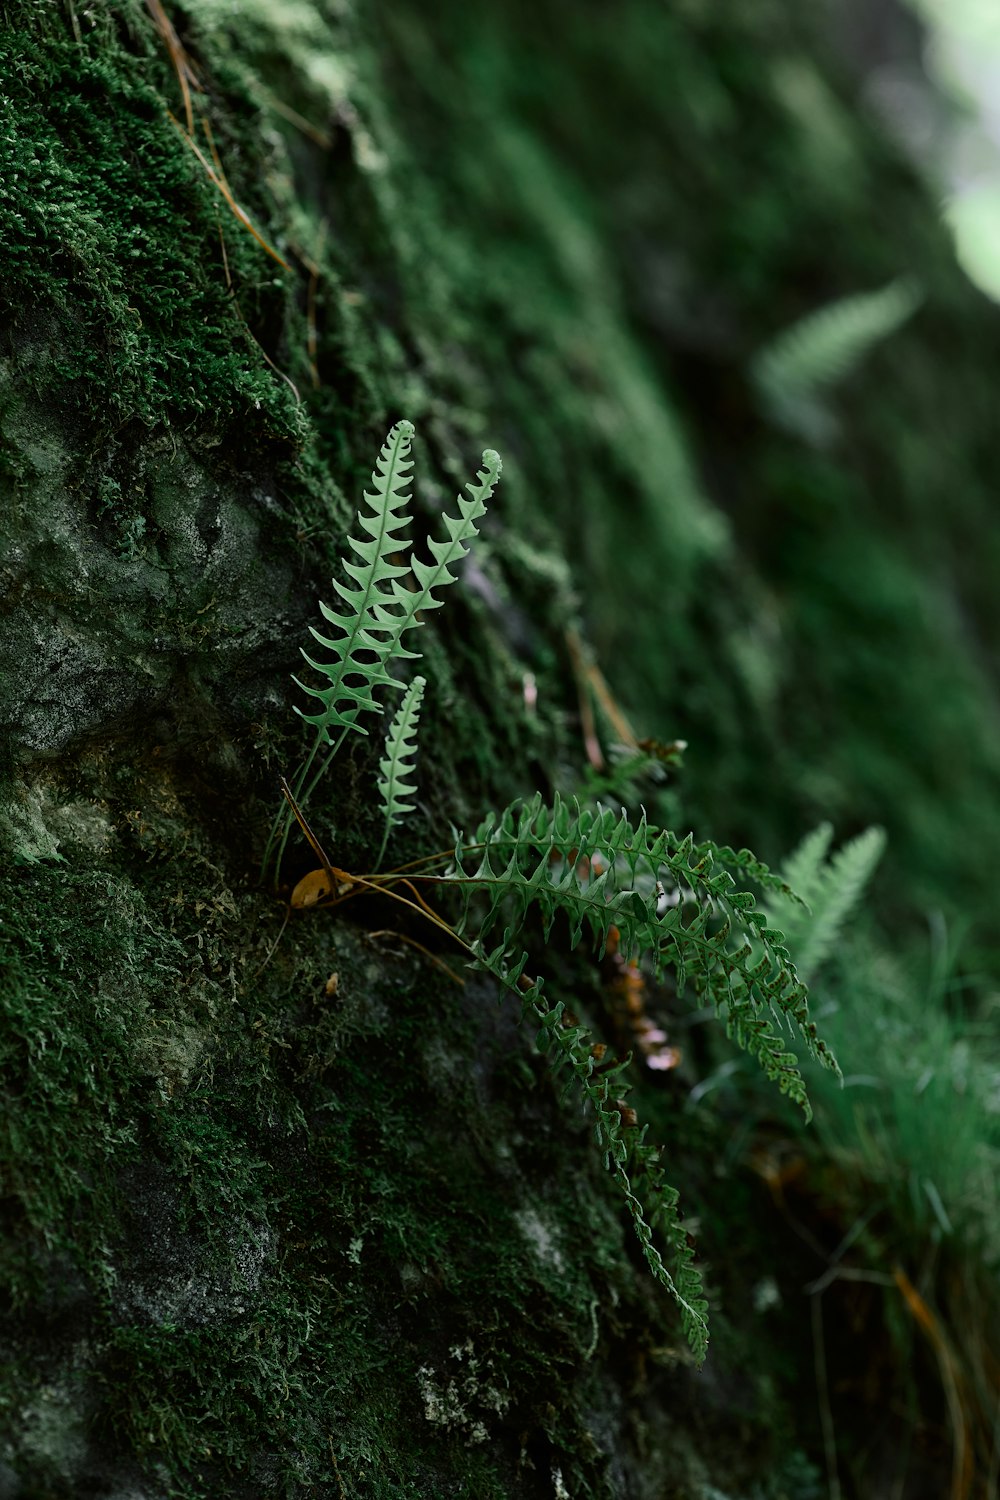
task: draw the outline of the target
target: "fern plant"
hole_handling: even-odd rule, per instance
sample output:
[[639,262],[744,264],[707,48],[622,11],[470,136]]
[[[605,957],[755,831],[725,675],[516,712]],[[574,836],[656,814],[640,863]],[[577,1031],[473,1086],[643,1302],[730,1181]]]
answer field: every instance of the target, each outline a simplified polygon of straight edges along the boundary
[[[359,877],[331,864],[300,806],[349,732],[367,733],[359,716],[384,711],[378,693],[403,687],[393,669],[416,656],[403,639],[423,612],[441,605],[436,592],[455,581],[454,566],[464,558],[500,473],[500,457],[488,450],[468,500],[459,496],[457,514],[445,517],[446,539],[430,542],[431,563],[393,561],[404,556],[412,425],[403,421],[390,431],[358,522],[366,537],[348,539],[358,559],[343,564],[352,584],[336,584],[344,609],[320,608],[338,636],[313,635],[328,655],[305,660],[326,681],[319,688],[301,684],[320,707],[300,716],[317,731],[294,788],[283,783],[289,819],[295,816],[323,867],[304,876],[292,893],[290,906],[334,906],[364,891],[378,891],[422,915],[518,999],[554,1072],[565,1072],[591,1108],[607,1168],[622,1194],[650,1270],[676,1300],[692,1351],[700,1361],[707,1350],[706,1303],[674,1189],[624,1098],[629,1057],[605,1066],[605,1048],[559,1002],[549,1005],[542,980],[529,976],[522,933],[530,911],[536,911],[547,939],[559,914],[567,920],[573,946],[586,935],[600,955],[613,938],[624,957],[646,961],[658,975],[669,968],[680,992],[688,984],[710,1002],[736,1042],[755,1059],[769,1080],[810,1114],[802,1075],[786,1037],[796,1035],[812,1057],[837,1072],[836,1063],[809,1018],[806,992],[782,935],[742,885],[752,882],[792,910],[796,899],[790,885],[750,853],[674,835],[601,807],[582,807],[557,795],[549,805],[539,795],[486,816],[471,840],[456,835],[453,850],[378,873],[392,830],[414,809],[416,732],[425,679],[414,677],[388,730],[377,783],[384,816],[383,839],[373,872]],[[459,897],[460,916],[451,924],[426,899],[432,892]],[[279,868],[287,826],[275,861]]]
[[[356,523],[364,535],[348,537],[348,544],[360,561],[346,558],[342,565],[352,582],[333,581],[344,608],[336,610],[320,602],[322,618],[339,633],[331,637],[309,627],[326,654],[318,660],[302,649],[304,661],[326,682],[318,687],[293,679],[319,705],[313,714],[295,710],[316,731],[309,751],[292,787],[294,798],[306,801],[350,732],[367,735],[368,729],[358,721],[363,712],[384,713],[384,706],[376,694],[382,689],[401,690],[404,684],[389,668],[419,656],[404,643],[405,634],[420,624],[422,615],[442,605],[436,592],[455,582],[454,568],[465,558],[501,474],[501,459],[494,450],[485,450],[477,484],[468,484],[469,498],[457,496],[457,515],[444,514],[445,538],[428,541],[431,563],[412,558],[411,567],[392,559],[405,556],[412,543],[401,534],[407,525],[413,424],[403,419],[391,429],[380,453]],[[275,875],[279,867],[293,818],[282,806],[271,832],[264,855],[264,873],[270,868],[276,844]]]

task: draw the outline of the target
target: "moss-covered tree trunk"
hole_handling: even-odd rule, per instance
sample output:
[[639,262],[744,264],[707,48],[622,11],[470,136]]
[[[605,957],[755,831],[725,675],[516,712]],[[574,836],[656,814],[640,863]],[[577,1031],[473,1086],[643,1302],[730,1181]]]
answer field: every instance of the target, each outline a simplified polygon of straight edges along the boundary
[[[291,682],[384,432],[401,415],[417,424],[417,540],[491,445],[504,454],[504,482],[458,595],[421,630],[426,677],[418,812],[398,840],[400,863],[516,795],[583,784],[589,652],[640,731],[695,746],[683,821],[774,858],[819,815],[888,823],[910,898],[945,889],[973,905],[1000,813],[996,756],[985,734],[996,688],[976,649],[950,650],[925,602],[961,582],[973,600],[953,632],[986,639],[975,596],[985,572],[943,552],[936,500],[958,452],[966,522],[988,503],[989,472],[968,460],[985,397],[975,377],[990,338],[910,173],[781,4],[708,19],[700,7],[388,5],[24,0],[0,7],[4,169],[0,191],[3,664],[2,1179],[0,1495],[616,1496],[806,1495],[820,1435],[812,1401],[789,1398],[809,1351],[757,1317],[751,1291],[771,1274],[763,1198],[727,1149],[734,1123],[683,1111],[685,1092],[712,1064],[685,1032],[686,1085],[638,1083],[691,1212],[713,1292],[717,1350],[700,1373],[607,1185],[584,1113],[560,1095],[509,1006],[481,976],[457,985],[414,945],[439,946],[410,914],[357,901],[353,915],[293,913],[258,878],[281,773],[291,774],[306,748]],[[846,455],[769,425],[749,375],[753,350],[804,311],[906,272],[933,289],[908,361],[883,366],[878,399],[844,398],[857,449]],[[381,837],[374,740],[355,739],[314,794],[309,813],[341,869],[369,870]],[[611,968],[555,952],[547,960],[556,989],[618,1047]],[[903,746],[944,682],[954,711],[898,788]],[[932,379],[940,344],[960,325],[969,351],[946,401]],[[819,654],[830,676],[806,709],[791,688]],[[974,798],[934,797],[943,753]],[[299,841],[284,863],[285,890],[312,862]],[[919,415],[932,407],[951,437],[930,445]],[[618,731],[596,704],[605,753]]]

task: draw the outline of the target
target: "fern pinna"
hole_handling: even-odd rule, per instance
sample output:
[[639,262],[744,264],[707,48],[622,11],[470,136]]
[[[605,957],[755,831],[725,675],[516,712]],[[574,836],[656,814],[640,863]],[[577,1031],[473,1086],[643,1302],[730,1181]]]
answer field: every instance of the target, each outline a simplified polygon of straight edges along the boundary
[[[299,806],[349,732],[367,733],[358,720],[363,712],[383,713],[379,692],[404,688],[392,668],[417,656],[403,642],[423,613],[442,604],[435,592],[455,581],[454,567],[465,556],[500,473],[500,457],[488,450],[468,500],[459,495],[457,514],[443,517],[447,536],[428,543],[432,561],[404,563],[412,424],[401,421],[387,437],[358,522],[366,538],[349,540],[356,558],[343,563],[351,583],[336,583],[341,610],[321,606],[324,619],[340,633],[334,638],[312,631],[325,657],[303,656],[325,682],[317,687],[299,683],[320,707],[300,716],[316,728],[315,739],[293,789],[283,783],[286,801],[323,866],[300,879],[289,902],[292,907],[331,907],[363,892],[381,892],[424,917],[518,998],[555,1073],[565,1070],[591,1107],[607,1167],[626,1203],[649,1267],[677,1302],[691,1348],[699,1360],[707,1350],[706,1304],[674,1190],[623,1097],[628,1057],[607,1067],[604,1047],[559,1003],[549,1004],[541,980],[529,977],[521,935],[530,909],[537,909],[546,938],[559,912],[566,916],[573,945],[586,933],[601,955],[612,936],[626,959],[645,959],[657,973],[670,968],[681,991],[687,982],[712,1003],[731,1036],[808,1115],[810,1109],[796,1056],[787,1048],[786,1033],[796,1033],[812,1056],[836,1072],[836,1065],[808,1016],[805,987],[798,977],[784,938],[738,882],[752,882],[773,895],[777,909],[794,912],[792,889],[750,853],[674,835],[601,807],[584,807],[556,796],[550,806],[539,796],[487,816],[470,842],[459,838],[451,855],[429,855],[398,870],[378,873],[392,830],[413,808],[416,731],[425,679],[414,677],[388,730],[377,783],[384,816],[382,843],[373,873],[353,876],[330,863]],[[461,914],[453,926],[430,906],[420,889],[459,895]]]

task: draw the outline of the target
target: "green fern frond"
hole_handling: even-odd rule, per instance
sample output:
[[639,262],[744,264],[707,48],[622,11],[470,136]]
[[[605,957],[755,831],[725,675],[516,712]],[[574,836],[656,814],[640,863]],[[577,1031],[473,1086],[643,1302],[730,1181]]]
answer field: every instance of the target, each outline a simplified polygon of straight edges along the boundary
[[407,589],[395,583],[394,594],[397,602],[402,606],[401,633],[420,623],[419,615],[440,607],[443,601],[435,596],[435,591],[455,582],[457,575],[450,571],[467,556],[471,542],[478,534],[477,522],[485,515],[488,501],[494,492],[502,471],[502,460],[495,450],[485,450],[482,456],[483,467],[477,473],[478,484],[470,483],[465,486],[472,498],[457,495],[458,515],[442,517],[447,535],[447,540],[430,539],[427,544],[434,562],[428,564],[415,557],[412,561],[412,573],[417,583],[417,589]]
[[833,418],[816,400],[819,395],[850,375],[871,349],[897,331],[908,320],[923,298],[917,284],[903,277],[876,291],[841,298],[811,313],[777,335],[754,359],[751,373],[766,409],[776,420],[812,438],[823,439],[833,428]]
[[913,282],[903,278],[875,291],[843,297],[807,315],[782,332],[756,356],[752,372],[761,389],[803,394],[835,383],[850,374],[872,348],[898,330],[913,313],[923,297]]
[[415,768],[413,762],[417,749],[416,739],[420,708],[426,683],[422,676],[416,676],[410,685],[390,725],[385,742],[385,753],[380,762],[380,775],[377,783],[385,818],[383,838],[375,868],[379,869],[391,829],[414,810],[414,804],[404,800],[416,794],[415,784],[407,778],[414,776]]
[[[686,1337],[697,1361],[704,1361],[708,1346],[707,1303],[691,1247],[678,1210],[679,1194],[665,1179],[658,1150],[645,1143],[645,1130],[625,1125],[616,1098],[627,1090],[619,1078],[628,1061],[597,1074],[594,1042],[588,1030],[568,1018],[561,1003],[550,1007],[544,998],[542,982],[525,980],[526,953],[514,958],[510,947],[514,934],[508,927],[501,943],[490,951],[479,939],[472,946],[478,964],[521,1000],[522,1016],[537,1023],[537,1044],[555,1076],[568,1069],[571,1084],[578,1085],[594,1111],[597,1143],[603,1149],[605,1165],[624,1199],[650,1270],[677,1303]],[[657,1230],[668,1247],[669,1267],[653,1238]]]
[[788,883],[798,894],[810,911],[822,885],[825,865],[832,839],[833,831],[831,823],[823,823],[805,837],[783,866],[783,872]]
[[[407,621],[397,608],[399,581],[409,569],[389,559],[407,551],[411,544],[399,534],[409,519],[405,512],[411,496],[406,492],[413,464],[408,460],[414,424],[402,420],[392,428],[383,446],[372,479],[373,492],[364,491],[365,506],[356,517],[367,538],[348,537],[348,543],[362,562],[344,561],[344,567],[354,586],[336,581],[334,585],[347,610],[341,614],[321,602],[320,609],[326,621],[336,627],[341,635],[333,640],[310,627],[317,642],[332,654],[330,660],[317,661],[302,650],[306,663],[327,680],[327,685],[319,689],[292,679],[322,705],[317,713],[309,714],[296,709],[305,721],[316,726],[321,743],[331,743],[330,728],[368,733],[357,721],[361,711],[383,712],[373,693],[380,686],[400,687],[386,668],[400,654],[400,638]],[[390,584],[389,593],[381,585]]]
[[613,926],[618,931],[620,950],[627,958],[648,954],[657,971],[670,966],[681,989],[688,980],[713,1003],[737,1042],[756,1058],[766,1075],[809,1114],[809,1104],[796,1058],[771,1028],[771,1019],[798,1033],[811,1056],[836,1071],[836,1065],[808,1017],[806,989],[798,977],[782,933],[771,927],[750,892],[740,890],[715,847],[651,828],[643,817],[636,826],[606,809],[582,809],[557,797],[550,808],[538,796],[528,804],[516,804],[485,820],[471,845],[457,844],[452,878],[460,883],[467,901],[462,925],[472,925],[472,898],[481,896],[485,910],[475,907],[475,927],[483,940],[502,922],[511,932],[520,929],[530,906],[539,910],[546,938],[559,912],[567,918],[573,944],[587,931],[602,954]]
[[[372,492],[366,492],[356,520],[365,537],[348,537],[349,546],[361,561],[346,560],[343,565],[352,583],[334,582],[344,608],[338,611],[320,603],[323,618],[340,633],[332,638],[313,628],[311,633],[330,658],[317,659],[302,650],[306,663],[326,681],[319,687],[292,678],[320,707],[312,714],[296,708],[302,719],[316,728],[315,739],[291,789],[295,798],[306,801],[349,732],[369,733],[359,720],[363,713],[385,711],[375,695],[379,688],[402,689],[402,684],[391,670],[397,662],[420,657],[403,643],[406,633],[421,624],[423,614],[442,605],[437,592],[456,581],[455,567],[465,558],[502,470],[499,454],[485,450],[477,482],[466,485],[471,499],[458,495],[458,515],[444,515],[445,539],[428,541],[431,563],[412,557],[405,563],[398,560],[412,545],[401,533],[409,521],[410,450],[414,427],[409,421],[399,421],[388,434],[372,476]],[[283,805],[276,817],[264,852],[263,869],[279,868],[293,818]]]
[[833,832],[828,824],[823,824],[807,837],[786,863],[784,873],[808,901],[809,911],[784,905],[775,913],[796,953],[798,969],[808,979],[812,978],[834,947],[848,917],[857,904],[885,849],[885,834],[881,828],[872,827],[842,847],[828,863],[824,863]]

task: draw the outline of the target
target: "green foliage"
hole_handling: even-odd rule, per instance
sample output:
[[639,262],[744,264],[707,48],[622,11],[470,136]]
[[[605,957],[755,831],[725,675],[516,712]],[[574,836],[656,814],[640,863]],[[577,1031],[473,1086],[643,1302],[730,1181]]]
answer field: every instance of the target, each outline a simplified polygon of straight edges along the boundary
[[[795,1029],[812,1055],[829,1066],[836,1067],[808,1019],[805,988],[797,975],[782,933],[771,927],[749,892],[739,889],[726,864],[750,864],[756,880],[771,874],[744,851],[740,854],[649,827],[644,818],[636,825],[606,809],[580,809],[557,796],[550,809],[538,795],[530,802],[487,817],[470,845],[457,844],[454,877],[467,892],[486,895],[486,911],[475,916],[479,945],[502,923],[505,949],[516,939],[531,905],[538,906],[547,938],[559,911],[568,918],[570,943],[577,943],[586,928],[601,954],[614,927],[625,957],[649,956],[657,974],[669,966],[681,991],[688,979],[714,1006],[739,1044],[757,1059],[766,1075],[809,1113],[798,1062],[770,1027],[770,1019]],[[474,869],[466,867],[471,855],[478,860]],[[471,921],[468,901],[463,928]]]
[[[327,679],[327,685],[319,689],[292,679],[322,705],[317,713],[308,714],[296,709],[307,723],[315,725],[320,743],[332,743],[331,728],[368,734],[357,722],[360,711],[383,712],[382,706],[373,695],[377,687],[401,687],[386,668],[401,656],[413,656],[402,646],[402,634],[410,620],[395,607],[400,603],[398,580],[406,576],[407,567],[391,561],[394,555],[404,554],[411,544],[399,534],[409,520],[406,510],[411,498],[405,490],[413,464],[408,460],[414,426],[403,420],[393,427],[384,443],[372,475],[373,493],[364,492],[365,505],[356,518],[367,539],[350,536],[347,543],[362,560],[360,564],[345,558],[342,564],[355,586],[335,580],[333,584],[348,610],[339,613],[321,602],[320,608],[325,620],[342,634],[332,639],[311,628],[315,640],[330,653],[331,660],[317,661],[302,650],[306,663]],[[387,582],[392,589],[388,595],[381,586]]]
[[[601,954],[614,931],[625,956],[648,956],[657,973],[669,966],[681,989],[688,981],[714,1005],[736,1042],[758,1061],[765,1075],[809,1114],[809,1105],[797,1060],[771,1023],[794,1029],[813,1057],[836,1072],[836,1064],[808,1018],[805,987],[798,979],[782,934],[771,927],[749,892],[738,889],[728,866],[753,871],[757,880],[775,879],[754,857],[650,828],[644,818],[634,827],[624,815],[579,808],[557,797],[550,808],[539,797],[488,816],[470,843],[457,842],[451,880],[460,885],[466,898],[460,931],[475,934],[472,946],[476,959],[522,1000],[524,1012],[539,1022],[539,1046],[558,1068],[567,1067],[595,1111],[598,1143],[605,1148],[605,1162],[624,1198],[650,1268],[678,1303],[687,1337],[699,1360],[707,1349],[706,1303],[677,1207],[677,1193],[667,1183],[656,1150],[645,1143],[645,1132],[623,1125],[621,1066],[602,1071],[588,1030],[544,1002],[541,982],[525,979],[526,954],[518,945],[530,906],[538,909],[547,939],[559,914],[567,918],[571,945],[587,931]],[[663,1233],[673,1258],[670,1268],[652,1240],[654,1228]]]
[[[374,694],[382,688],[401,689],[403,684],[390,670],[399,663],[420,657],[403,643],[405,634],[422,623],[422,615],[442,605],[435,592],[457,581],[453,569],[464,559],[501,474],[501,460],[494,450],[485,450],[477,484],[467,485],[470,497],[457,496],[458,515],[444,515],[445,539],[428,539],[431,564],[413,557],[410,567],[391,559],[407,553],[412,543],[400,534],[409,521],[412,422],[403,420],[393,426],[383,445],[357,521],[365,537],[348,536],[348,544],[362,561],[344,560],[342,565],[354,584],[333,583],[347,610],[341,613],[321,603],[323,618],[340,633],[332,639],[311,627],[312,634],[331,656],[321,662],[302,650],[306,663],[327,680],[321,688],[292,679],[321,705],[317,713],[296,712],[316,729],[316,737],[294,783],[294,796],[308,798],[349,732],[369,733],[357,720],[363,711],[384,713],[384,706]],[[263,864],[266,873],[282,826],[275,864],[279,867],[292,817],[279,810],[266,847]],[[331,747],[310,778],[312,766],[323,747]],[[340,730],[335,740],[330,730]]]
[[779,335],[755,357],[752,373],[766,410],[779,422],[806,437],[821,440],[833,430],[833,420],[815,398],[850,375],[872,348],[894,334],[910,317],[922,301],[921,291],[911,282],[902,278],[874,292],[846,296],[805,316]]
[[[707,1351],[707,1305],[679,1213],[677,1192],[666,1182],[658,1150],[649,1146],[619,1094],[629,1058],[608,1067],[586,1028],[544,999],[542,981],[528,978],[521,936],[531,908],[537,908],[547,940],[559,915],[567,920],[571,946],[586,933],[601,956],[613,937],[625,958],[646,960],[658,976],[669,968],[681,993],[688,982],[713,1005],[731,1037],[809,1117],[810,1108],[797,1058],[788,1048],[783,1031],[795,1032],[813,1059],[837,1072],[836,1063],[808,1016],[806,993],[783,935],[736,880],[756,883],[795,910],[791,886],[750,853],[675,835],[602,807],[588,808],[556,796],[550,807],[540,795],[486,816],[471,842],[457,839],[452,868],[438,875],[436,856],[406,866],[406,887],[422,882],[462,892],[465,907],[455,930],[423,906],[436,924],[463,942],[474,960],[521,1000],[523,1013],[537,1021],[539,1046],[557,1072],[566,1068],[593,1110],[606,1165],[624,1198],[648,1265],[677,1302],[692,1351],[700,1361]],[[412,423],[395,425],[384,444],[359,523],[367,539],[348,539],[361,561],[343,564],[354,585],[336,584],[347,612],[320,608],[341,634],[334,640],[313,632],[332,658],[322,663],[302,653],[329,685],[305,689],[321,703],[320,713],[300,716],[317,729],[317,740],[295,786],[298,796],[320,741],[338,747],[364,711],[383,712],[375,692],[400,685],[388,668],[414,655],[402,642],[422,610],[440,606],[434,591],[456,580],[450,568],[464,557],[500,471],[500,457],[489,451],[468,502],[459,497],[459,516],[445,518],[449,540],[429,543],[434,564],[412,563],[415,590],[401,587],[408,567],[394,560],[410,545],[399,535],[405,523]],[[386,819],[377,870],[392,828],[410,811],[418,713],[426,682],[416,677],[389,727],[377,785]],[[841,869],[824,931],[832,930],[849,905],[845,890],[856,861]],[[653,1239],[657,1230],[668,1247],[670,1266]],[[379,882],[391,891],[392,871]]]
[[[624,1199],[649,1268],[678,1304],[685,1334],[696,1360],[703,1361],[708,1349],[707,1300],[678,1208],[679,1194],[667,1181],[660,1161],[661,1150],[646,1143],[646,1127],[637,1128],[633,1113],[619,1096],[628,1089],[621,1079],[630,1059],[605,1069],[597,1066],[602,1049],[594,1047],[591,1033],[566,1012],[561,1001],[550,1007],[544,999],[542,982],[525,980],[526,953],[512,961],[506,941],[491,951],[483,946],[482,931],[472,946],[477,963],[522,1000],[522,1017],[537,1022],[537,1048],[548,1059],[554,1076],[566,1069],[594,1112],[597,1144],[604,1150],[604,1164]],[[671,1264],[667,1264],[652,1236],[659,1230],[668,1246]]]
[[801,844],[785,864],[783,873],[806,906],[778,898],[780,905],[774,909],[774,919],[781,924],[787,940],[796,950],[798,970],[809,980],[834,949],[848,917],[857,904],[884,851],[886,842],[883,829],[870,828],[841,848],[830,860],[826,859],[832,837],[830,824],[820,824]]
[[414,804],[405,800],[415,794],[415,785],[409,778],[415,773],[414,760],[417,750],[416,740],[420,707],[426,682],[422,676],[416,676],[410,685],[387,733],[385,744],[385,754],[380,762],[380,775],[377,784],[385,816],[385,829],[376,868],[380,865],[391,829],[414,810]]
[[[342,633],[333,640],[312,629],[314,637],[333,657],[320,662],[301,652],[309,665],[328,679],[328,685],[318,689],[293,679],[323,705],[318,713],[300,715],[316,727],[322,743],[332,743],[331,728],[368,734],[357,721],[361,711],[384,711],[374,694],[379,687],[400,688],[401,684],[388,669],[397,662],[420,655],[404,646],[404,633],[421,623],[420,615],[442,605],[433,592],[455,582],[457,575],[450,570],[466,556],[502,469],[497,453],[485,451],[478,485],[469,485],[471,500],[457,496],[458,516],[443,516],[448,539],[428,541],[433,563],[412,559],[412,569],[390,560],[408,551],[411,543],[398,534],[408,521],[409,454],[414,427],[409,421],[400,421],[389,433],[372,475],[373,493],[365,492],[366,510],[359,511],[357,520],[368,539],[348,538],[349,545],[362,559],[360,564],[344,559],[343,566],[356,585],[334,584],[348,610],[341,614],[320,603],[323,618]],[[401,584],[408,575],[415,588]]]

